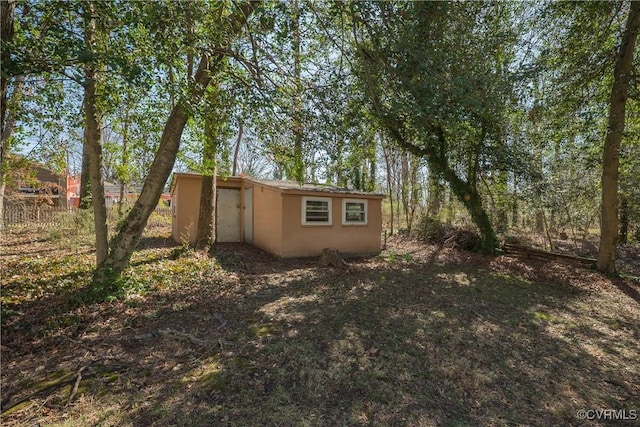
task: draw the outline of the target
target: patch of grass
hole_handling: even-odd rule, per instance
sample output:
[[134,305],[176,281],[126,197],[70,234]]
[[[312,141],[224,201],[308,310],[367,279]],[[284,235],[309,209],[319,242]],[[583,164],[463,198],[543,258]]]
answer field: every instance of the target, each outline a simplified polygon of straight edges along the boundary
[[253,325],[249,328],[249,332],[250,336],[258,337],[262,337],[267,336],[272,334],[273,326],[274,325],[263,325],[257,324],[259,325]]
[[555,320],[554,316],[541,312],[535,311],[532,314],[535,321],[537,322],[544,323],[556,321]]
[[23,402],[22,402],[14,406],[8,410],[3,412],[2,415],[6,417],[14,414],[33,405],[33,402],[32,402],[28,400]]

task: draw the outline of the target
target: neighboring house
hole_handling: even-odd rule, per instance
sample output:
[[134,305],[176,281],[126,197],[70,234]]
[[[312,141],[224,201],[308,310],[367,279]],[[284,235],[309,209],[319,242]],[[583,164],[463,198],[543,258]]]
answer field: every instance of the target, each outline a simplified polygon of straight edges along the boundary
[[75,176],[69,175],[67,178],[67,206],[72,207],[78,207],[80,198],[80,176]]
[[[104,188],[105,204],[107,208],[117,205],[120,199],[120,189],[121,185],[119,183],[115,183],[107,181],[103,181]],[[126,199],[127,193],[126,187],[124,194]]]
[[[279,257],[295,257],[318,256],[324,248],[334,248],[346,255],[372,255],[380,252],[382,227],[381,206],[383,195],[330,186],[306,184],[301,185],[295,182],[260,180],[244,177],[217,177],[216,233],[218,242],[247,242]],[[195,243],[198,221],[201,184],[201,175],[192,173],[175,173],[171,190],[172,200],[172,236],[178,242]]]
[[[68,206],[72,206],[76,207],[79,205],[80,185],[81,183],[80,176],[69,176],[67,180],[67,192]],[[120,184],[108,181],[104,181],[105,204],[107,208],[117,205],[120,199]],[[140,185],[125,186],[124,196],[125,204],[133,204],[139,195],[142,186]],[[167,207],[170,203],[171,198],[169,194],[161,194],[161,200]]]
[[[79,207],[81,185],[81,176],[67,176],[67,206],[74,207]],[[104,181],[104,185],[105,203],[108,208],[118,203],[120,192],[120,184]]]
[[6,205],[29,203],[27,204],[48,205],[58,207],[67,207],[67,176],[55,172],[40,164],[23,159],[17,159],[15,163],[21,166],[12,171],[8,175],[8,182],[5,191]]

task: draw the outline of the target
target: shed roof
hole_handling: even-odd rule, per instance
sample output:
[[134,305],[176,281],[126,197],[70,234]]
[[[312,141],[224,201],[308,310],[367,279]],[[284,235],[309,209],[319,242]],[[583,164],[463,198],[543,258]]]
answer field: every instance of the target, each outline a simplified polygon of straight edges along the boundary
[[384,194],[372,192],[368,192],[352,189],[345,187],[340,187],[326,184],[306,183],[299,183],[294,181],[282,180],[262,180],[250,178],[249,180],[257,183],[287,191],[318,192],[322,192],[346,195],[354,195],[367,196],[384,197]]
[[[368,192],[325,184],[309,183],[299,183],[295,181],[283,180],[276,180],[258,179],[246,176],[229,176],[224,178],[219,176],[218,179],[237,181],[244,181],[279,189],[284,192],[295,193],[327,193],[343,195],[354,195],[363,197],[384,198],[384,194],[372,192]],[[174,178],[181,176],[188,177],[198,177],[202,175],[192,172],[179,172],[174,174]],[[172,193],[175,186],[175,179],[172,185]]]

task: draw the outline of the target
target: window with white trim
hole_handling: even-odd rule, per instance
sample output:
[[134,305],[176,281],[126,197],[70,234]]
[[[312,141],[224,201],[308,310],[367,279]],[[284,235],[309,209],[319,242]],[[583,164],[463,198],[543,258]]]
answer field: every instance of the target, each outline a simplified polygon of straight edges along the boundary
[[302,197],[302,225],[331,225],[332,212],[331,205],[331,198],[319,197]]
[[343,199],[342,208],[342,225],[367,225],[367,200],[357,199]]

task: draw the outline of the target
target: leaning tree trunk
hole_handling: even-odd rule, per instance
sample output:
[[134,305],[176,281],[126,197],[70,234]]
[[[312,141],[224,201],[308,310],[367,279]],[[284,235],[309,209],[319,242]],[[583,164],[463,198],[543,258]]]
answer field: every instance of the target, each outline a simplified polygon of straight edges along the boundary
[[[85,76],[83,106],[85,117],[84,142],[88,148],[90,177],[96,239],[96,257],[97,265],[101,265],[106,259],[108,252],[108,240],[107,217],[102,176],[102,128],[100,114],[97,108],[97,100],[96,95],[98,75],[98,65],[94,62],[88,62],[85,67]],[[95,52],[97,40],[96,27],[96,11],[94,2],[87,2],[85,13],[85,47],[91,52]]]
[[[7,153],[9,139],[15,124],[15,117],[11,114],[8,105],[8,97],[9,77],[4,72],[0,74],[0,132],[1,136],[0,143],[0,229],[2,229],[4,222],[4,197],[5,189],[4,160]],[[13,39],[14,29],[14,21],[15,1],[9,0],[1,2],[0,7],[0,30],[1,40],[8,44]],[[5,44],[2,44],[2,50],[0,54],[0,60],[5,66],[10,62],[11,54]],[[13,93],[13,97],[19,96],[22,86],[22,82],[19,90],[17,82]],[[21,78],[21,82],[25,79],[22,75],[17,77],[16,82]],[[13,116],[14,120],[9,120]]]
[[[183,130],[189,117],[189,111],[187,105],[196,105],[201,101],[207,87],[210,83],[213,75],[217,74],[225,57],[224,53],[218,53],[211,59],[207,53],[203,55],[193,79],[195,83],[192,87],[188,99],[184,99],[175,105],[168,119],[162,134],[159,146],[139,197],[130,211],[118,233],[112,240],[109,254],[103,265],[99,266],[98,277],[105,278],[106,273],[119,275],[127,265],[150,216],[158,202],[165,184],[173,168],[179,147]],[[238,34],[253,9],[253,1],[241,5],[231,19],[231,26],[228,32],[229,36]],[[220,52],[226,49],[219,49]]]
[[482,251],[486,253],[494,253],[498,245],[498,241],[489,217],[483,205],[482,197],[476,187],[461,178],[443,161],[441,155],[434,158],[427,157],[428,162],[431,169],[442,175],[446,182],[448,182],[451,190],[462,204],[464,205],[472,220],[477,227],[482,239]]
[[[406,127],[402,118],[387,110],[375,89],[377,82],[369,75],[365,75],[364,82],[374,111],[382,125],[399,146],[417,156],[424,157],[427,161],[430,171],[435,172],[437,176],[442,176],[449,185],[451,190],[464,205],[478,229],[482,238],[481,248],[484,253],[495,253],[498,243],[492,224],[482,202],[482,197],[473,183],[460,178],[454,169],[449,166],[446,155],[447,139],[443,127],[437,123],[425,123],[426,127],[438,140],[437,144],[414,144],[405,133]],[[366,51],[364,57],[371,56]]]
[[[426,158],[430,171],[443,178],[448,184],[453,193],[465,207],[479,231],[482,239],[481,250],[486,253],[494,253],[499,244],[489,217],[483,205],[482,197],[475,186],[459,177],[454,169],[449,166],[445,153],[429,146],[420,147],[413,144],[403,135],[401,122],[398,118],[384,112],[381,117],[390,134],[401,147],[418,156]],[[440,147],[445,147],[447,143],[446,136],[441,126],[432,125],[431,130],[438,137]],[[375,102],[374,105],[379,108],[379,103]]]
[[[188,113],[181,103],[177,103],[167,121],[161,138],[159,147],[140,194],[134,205],[126,217],[117,235],[112,239],[109,253],[103,265],[98,269],[117,275],[121,273],[128,263],[131,255],[145,227],[149,217],[155,208],[160,198],[164,186],[172,170],[178,150],[182,132],[188,119]],[[204,56],[201,62],[204,76],[204,83],[208,84],[208,73],[204,72],[208,65],[208,57]]]
[[619,154],[622,137],[625,126],[625,110],[629,84],[632,75],[634,51],[640,25],[640,2],[633,1],[630,6],[630,10],[614,70],[614,80],[610,100],[608,125],[603,154],[601,226],[601,233],[597,264],[599,270],[609,274],[615,274],[616,247],[618,232],[618,188],[619,166]]
[[[122,272],[128,263],[131,255],[145,227],[149,217],[154,210],[160,198],[162,191],[174,165],[178,150],[182,133],[189,116],[187,110],[180,101],[172,111],[168,119],[162,134],[158,150],[139,196],[126,218],[119,232],[112,240],[109,254],[103,266],[113,273],[118,274]],[[206,54],[200,62],[199,81],[202,88],[206,87],[211,79],[208,72],[209,64],[209,59]],[[202,95],[194,94],[191,98],[197,102]],[[204,89],[194,89],[200,92]]]

